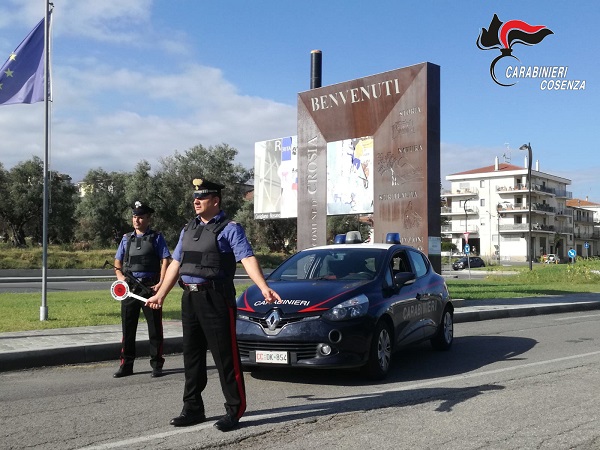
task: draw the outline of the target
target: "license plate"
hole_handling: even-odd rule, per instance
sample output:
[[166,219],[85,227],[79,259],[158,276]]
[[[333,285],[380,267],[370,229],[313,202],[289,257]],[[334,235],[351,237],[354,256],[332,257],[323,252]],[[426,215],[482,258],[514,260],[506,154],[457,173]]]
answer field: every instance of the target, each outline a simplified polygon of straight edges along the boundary
[[256,363],[282,364],[288,364],[288,352],[284,351],[268,351],[256,350]]

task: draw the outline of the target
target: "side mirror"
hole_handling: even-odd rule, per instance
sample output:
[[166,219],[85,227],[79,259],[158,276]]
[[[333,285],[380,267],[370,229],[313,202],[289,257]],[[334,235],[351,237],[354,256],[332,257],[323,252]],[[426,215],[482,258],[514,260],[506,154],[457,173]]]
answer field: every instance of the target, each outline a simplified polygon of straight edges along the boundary
[[411,272],[400,272],[394,275],[394,285],[399,288],[400,287],[414,283],[415,279],[415,274]]

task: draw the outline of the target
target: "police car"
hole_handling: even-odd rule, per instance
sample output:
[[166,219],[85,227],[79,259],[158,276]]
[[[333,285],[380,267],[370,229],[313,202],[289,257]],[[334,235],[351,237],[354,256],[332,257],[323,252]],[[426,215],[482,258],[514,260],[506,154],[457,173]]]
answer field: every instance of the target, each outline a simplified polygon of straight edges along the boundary
[[401,245],[399,233],[389,233],[384,244],[362,244],[358,231],[336,237],[336,244],[310,248],[299,252],[285,261],[267,277],[268,284],[281,296],[281,300],[268,305],[257,286],[250,287],[237,298],[237,338],[243,366],[247,368],[275,366],[318,368],[360,368],[370,379],[384,379],[388,372],[393,351],[428,339],[436,350],[448,350],[453,343],[453,306],[444,279],[434,271],[426,255],[412,247]]

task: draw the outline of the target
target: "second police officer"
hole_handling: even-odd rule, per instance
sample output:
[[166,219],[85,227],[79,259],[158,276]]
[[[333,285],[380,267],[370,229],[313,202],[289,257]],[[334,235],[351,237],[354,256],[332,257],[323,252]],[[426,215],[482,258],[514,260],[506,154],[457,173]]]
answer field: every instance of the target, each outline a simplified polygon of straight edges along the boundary
[[[154,210],[149,205],[136,201],[132,211],[132,222],[134,231],[123,235],[115,256],[115,271],[118,280],[126,281],[132,293],[148,298],[159,289],[164,279],[171,256],[164,238],[162,234],[150,229],[151,219]],[[136,333],[141,309],[146,319],[149,334],[151,375],[155,377],[161,376],[164,362],[163,351],[163,338],[162,309],[155,309],[145,305],[142,301],[129,297],[121,302],[121,314],[123,335],[119,370],[112,376],[119,378],[132,375],[134,362],[136,355]]]

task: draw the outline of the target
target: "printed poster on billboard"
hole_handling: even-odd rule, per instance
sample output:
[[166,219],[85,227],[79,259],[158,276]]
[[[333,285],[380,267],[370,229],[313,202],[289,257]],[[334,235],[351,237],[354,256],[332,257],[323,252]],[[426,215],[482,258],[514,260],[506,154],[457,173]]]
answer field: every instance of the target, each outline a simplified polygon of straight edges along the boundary
[[256,219],[291,218],[297,217],[297,136],[286,137],[257,142],[255,144],[254,215]]
[[364,214],[373,212],[373,137],[362,137],[354,139],[347,139],[327,143],[327,215]]

